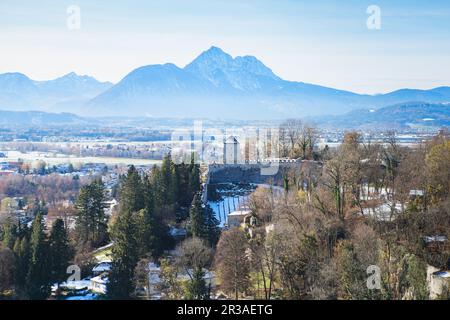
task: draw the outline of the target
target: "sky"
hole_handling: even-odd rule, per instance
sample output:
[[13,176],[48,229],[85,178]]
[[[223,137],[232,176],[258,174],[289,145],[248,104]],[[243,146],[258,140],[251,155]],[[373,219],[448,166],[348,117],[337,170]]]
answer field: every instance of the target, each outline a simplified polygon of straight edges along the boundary
[[[35,80],[49,80],[71,72],[91,75],[102,81],[117,82],[133,69],[145,65],[172,62],[182,68],[203,51],[214,45],[233,55],[254,55],[283,79],[317,84],[360,93],[383,93],[403,88],[416,88],[425,89],[450,85],[450,0],[382,0],[317,0],[313,1],[289,0],[128,0],[124,1],[78,0],[0,0],[0,73],[21,72]],[[368,29],[367,22],[374,12],[366,13],[371,4],[380,8],[380,29]],[[76,19],[76,13],[67,10],[72,6],[79,8],[80,20]]]

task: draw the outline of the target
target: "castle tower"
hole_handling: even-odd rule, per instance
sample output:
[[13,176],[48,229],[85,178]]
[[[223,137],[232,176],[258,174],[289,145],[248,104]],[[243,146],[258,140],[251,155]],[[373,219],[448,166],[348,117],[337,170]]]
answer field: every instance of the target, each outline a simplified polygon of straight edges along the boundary
[[237,139],[233,136],[229,136],[224,142],[223,155],[223,160],[224,164],[238,164],[240,160],[240,145]]

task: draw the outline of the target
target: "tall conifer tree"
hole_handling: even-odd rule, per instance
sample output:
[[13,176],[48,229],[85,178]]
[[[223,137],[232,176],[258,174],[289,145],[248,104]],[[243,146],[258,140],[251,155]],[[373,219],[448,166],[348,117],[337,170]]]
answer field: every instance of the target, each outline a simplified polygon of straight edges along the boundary
[[27,277],[27,288],[28,294],[31,299],[46,299],[50,293],[49,277],[48,258],[48,245],[46,241],[45,230],[43,222],[43,215],[39,212],[36,216],[32,226],[32,230],[30,242],[30,256],[29,269]]

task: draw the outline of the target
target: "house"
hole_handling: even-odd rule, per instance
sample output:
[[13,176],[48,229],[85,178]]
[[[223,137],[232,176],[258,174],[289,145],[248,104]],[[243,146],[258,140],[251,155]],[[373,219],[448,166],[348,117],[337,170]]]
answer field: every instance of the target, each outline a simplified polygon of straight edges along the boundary
[[108,201],[105,202],[106,207],[105,209],[105,213],[107,216],[111,216],[114,210],[114,208],[118,205],[118,201],[117,200],[113,198],[112,200]]
[[187,234],[187,230],[185,228],[181,228],[171,227],[169,233],[172,237],[178,239],[182,239],[186,238]]
[[410,198],[414,198],[423,197],[424,195],[424,191],[422,190],[410,190],[409,194]]
[[89,284],[88,289],[92,291],[93,292],[101,294],[106,294],[107,290],[107,285],[109,281],[108,276],[109,275],[105,272],[95,277],[91,278]]
[[93,268],[92,271],[94,275],[99,275],[105,273],[110,272],[111,268],[111,262],[107,261],[102,261]]
[[62,283],[56,284],[58,283],[54,283],[51,287],[52,294],[56,293],[58,289],[73,290],[84,290],[88,288],[90,283],[90,279],[81,279],[83,280],[79,280],[67,281]]
[[440,270],[432,266],[428,266],[427,271],[427,278],[428,286],[430,297],[430,299],[436,299],[450,290],[450,270]]
[[251,213],[251,211],[249,210],[236,210],[238,211],[234,211],[228,214],[228,226],[231,227],[237,227],[241,226],[242,223],[244,223],[246,217],[248,217]]
[[449,248],[449,244],[450,245],[448,241],[447,236],[443,235],[432,235],[428,236],[424,236],[423,240],[426,248],[431,252],[439,252]]
[[395,205],[391,202],[388,201],[372,208],[368,207],[363,209],[363,215],[368,216],[370,216],[375,219],[379,221],[391,221],[395,220],[395,215],[403,211],[403,206],[399,203],[395,203]]

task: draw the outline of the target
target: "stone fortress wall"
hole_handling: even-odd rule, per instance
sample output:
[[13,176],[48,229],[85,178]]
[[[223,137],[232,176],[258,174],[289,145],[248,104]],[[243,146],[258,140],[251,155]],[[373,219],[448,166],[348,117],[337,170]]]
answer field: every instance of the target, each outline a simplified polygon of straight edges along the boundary
[[231,183],[246,183],[263,184],[268,183],[281,186],[283,185],[283,178],[286,172],[293,170],[298,171],[301,169],[302,161],[296,160],[287,161],[251,163],[237,164],[210,164],[208,167],[208,184]]

